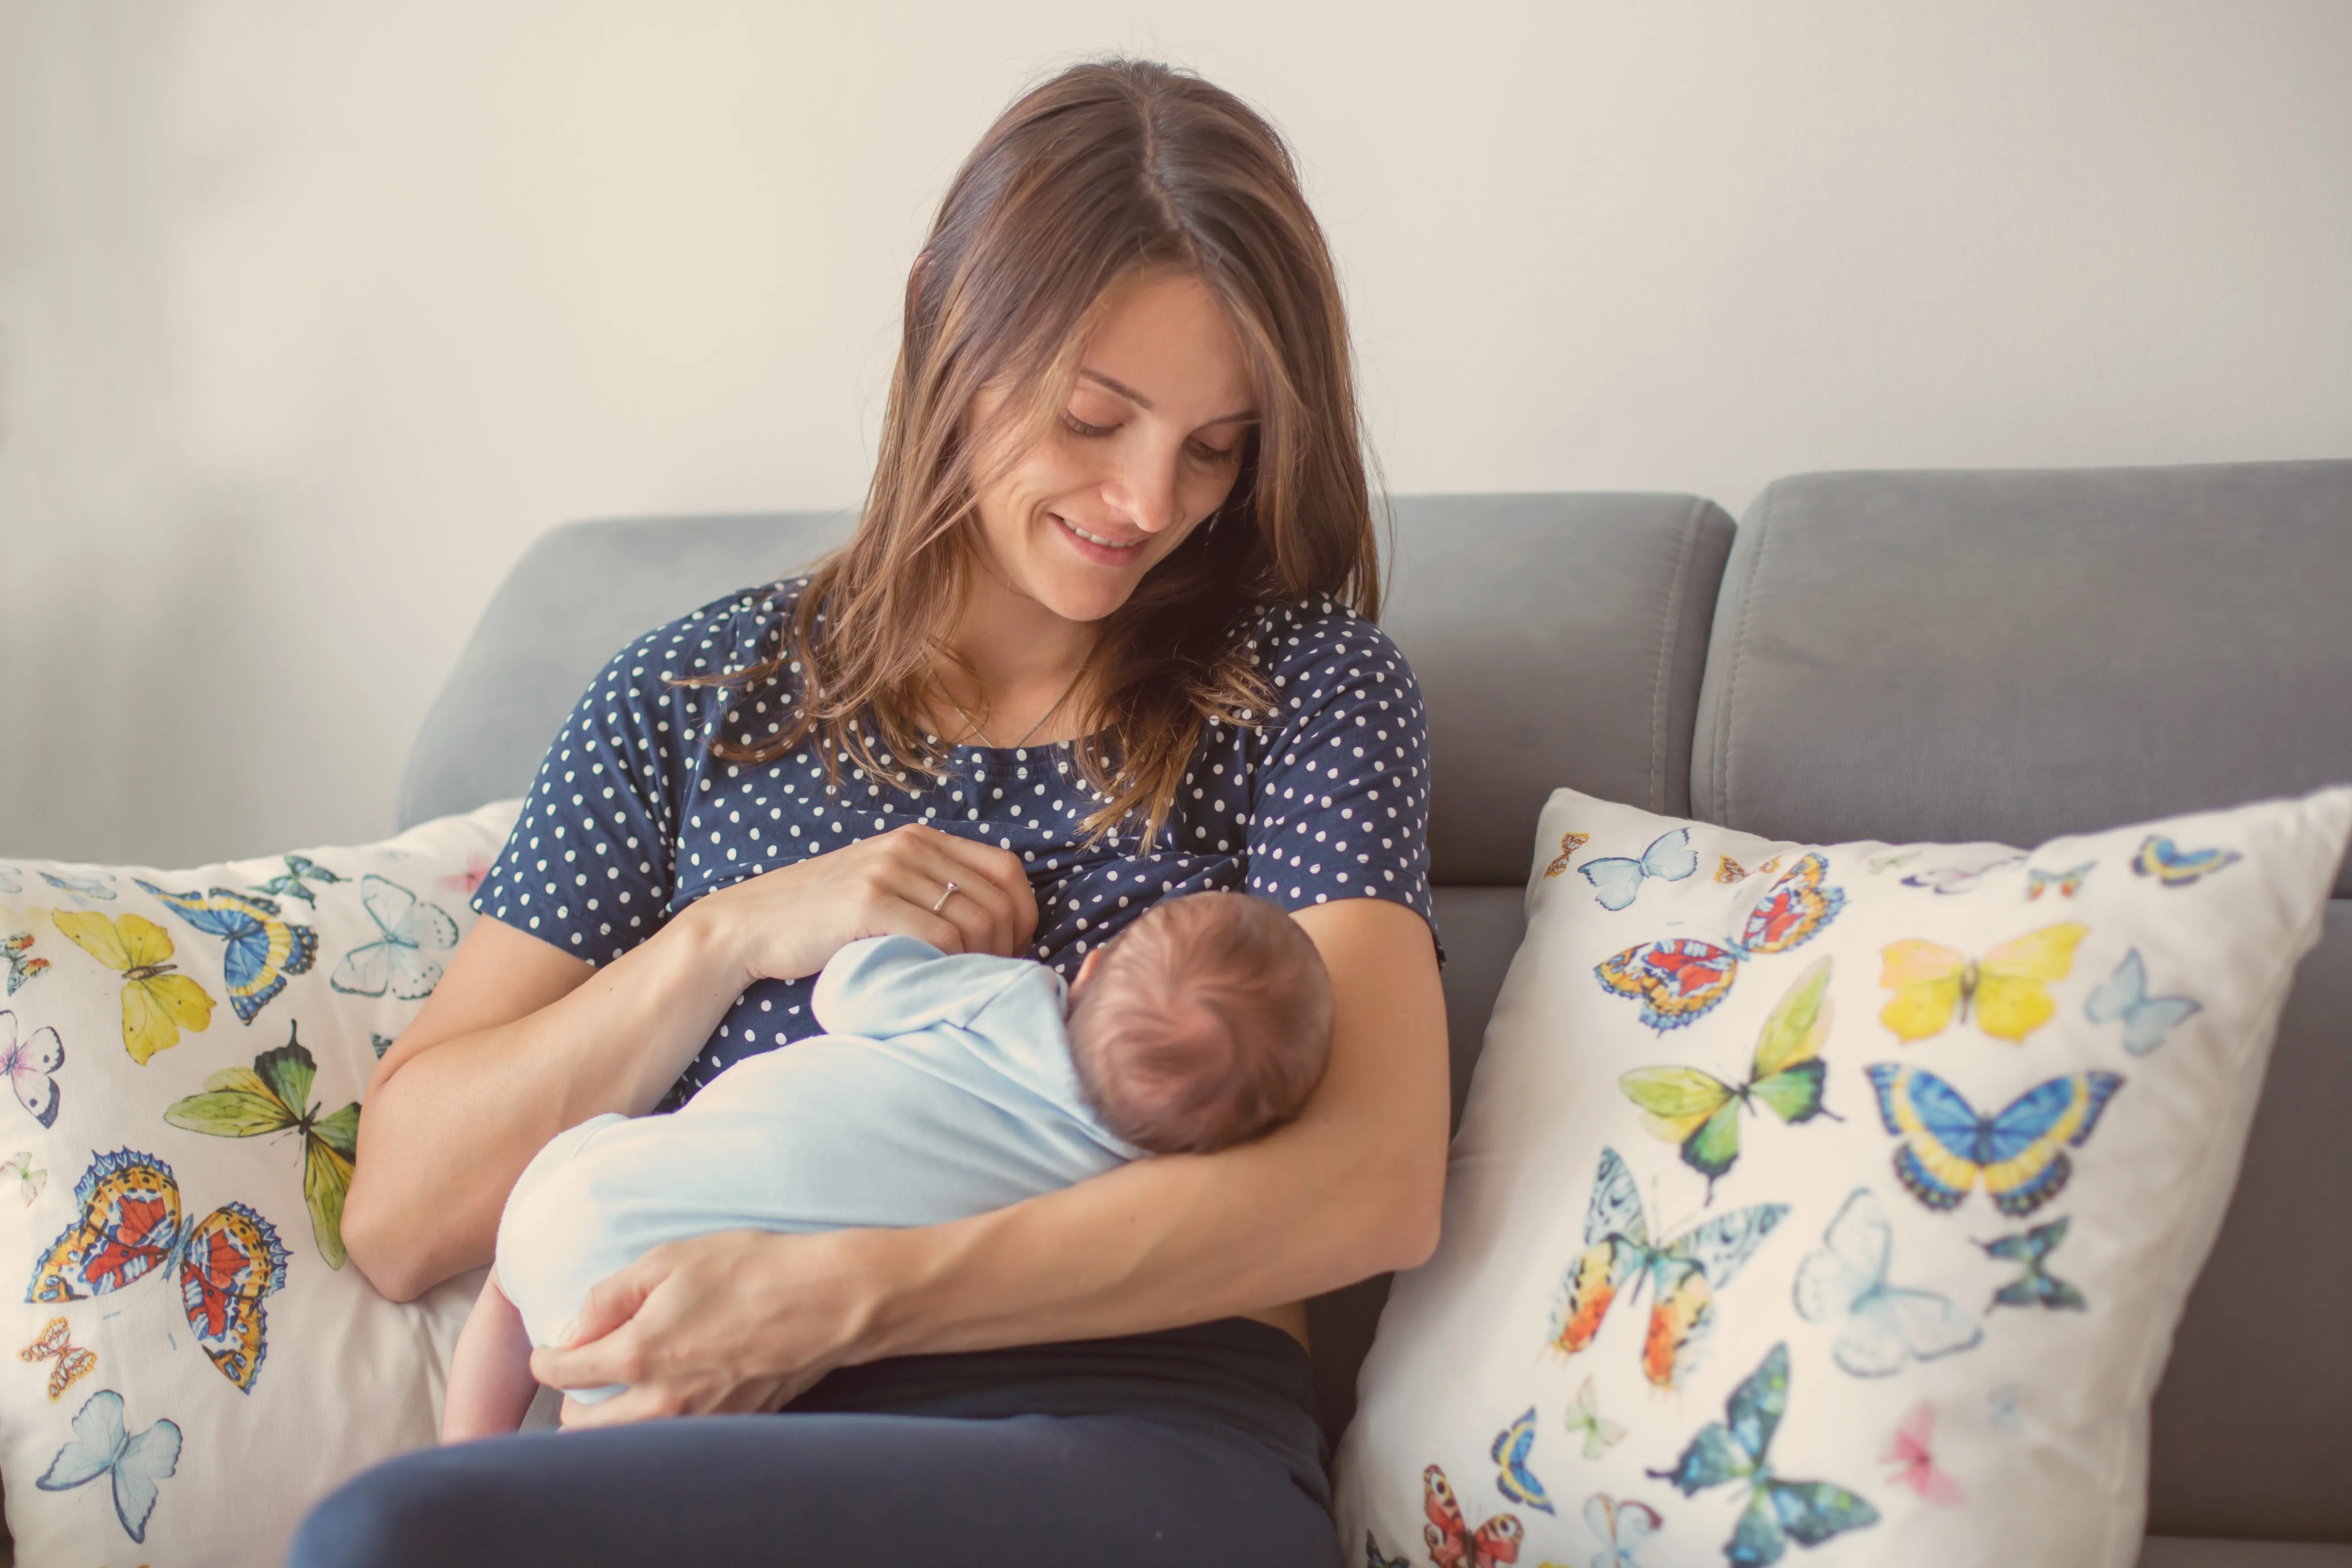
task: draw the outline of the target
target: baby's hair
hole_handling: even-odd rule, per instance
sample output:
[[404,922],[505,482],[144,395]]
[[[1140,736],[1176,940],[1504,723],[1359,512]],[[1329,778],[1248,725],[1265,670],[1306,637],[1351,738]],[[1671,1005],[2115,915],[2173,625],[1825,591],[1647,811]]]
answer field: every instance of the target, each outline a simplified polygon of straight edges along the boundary
[[1328,1055],[1333,1002],[1328,975],[1312,941],[1279,906],[1247,895],[1216,891],[1168,900],[1150,910],[1103,950],[1069,1016],[1071,1048],[1082,1091],[1107,1130],[1154,1153],[1206,1152],[1260,1135],[1297,1116],[1320,1079]]

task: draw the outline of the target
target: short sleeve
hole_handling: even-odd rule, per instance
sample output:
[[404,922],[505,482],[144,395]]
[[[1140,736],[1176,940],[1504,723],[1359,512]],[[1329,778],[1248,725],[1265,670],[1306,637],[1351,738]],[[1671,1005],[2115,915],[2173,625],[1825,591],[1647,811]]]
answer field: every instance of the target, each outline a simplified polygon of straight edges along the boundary
[[1402,903],[1432,920],[1428,871],[1428,742],[1422,698],[1408,662],[1377,625],[1326,603],[1274,612],[1260,629],[1261,665],[1270,668],[1276,703],[1276,721],[1262,731],[1246,842],[1248,889],[1293,910],[1349,898],[1370,897]]
[[474,898],[475,910],[598,965],[610,963],[650,936],[664,923],[675,882],[676,809],[672,803],[679,769],[680,734],[663,666],[667,626],[625,649],[606,665],[579,702],[550,747],[508,844]]

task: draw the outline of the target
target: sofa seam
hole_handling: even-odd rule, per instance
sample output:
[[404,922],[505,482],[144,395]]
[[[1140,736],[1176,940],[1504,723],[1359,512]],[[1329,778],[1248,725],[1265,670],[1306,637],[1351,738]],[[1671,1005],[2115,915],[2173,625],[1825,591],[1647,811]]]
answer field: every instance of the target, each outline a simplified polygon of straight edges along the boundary
[[1755,526],[1756,546],[1747,583],[1742,585],[1739,608],[1733,635],[1734,648],[1716,727],[1717,731],[1715,759],[1717,822],[1731,826],[1733,816],[1733,784],[1731,737],[1736,694],[1748,647],[1748,632],[1757,584],[1760,579],[1770,536],[1771,513],[1777,503],[1778,496],[1769,489],[1759,510]]
[[1685,594],[1703,502],[1694,500],[1685,516],[1662,618],[1656,675],[1654,684],[1649,809],[1662,813],[1668,808],[1664,797],[1664,746],[1668,717],[1671,681],[1677,622]]

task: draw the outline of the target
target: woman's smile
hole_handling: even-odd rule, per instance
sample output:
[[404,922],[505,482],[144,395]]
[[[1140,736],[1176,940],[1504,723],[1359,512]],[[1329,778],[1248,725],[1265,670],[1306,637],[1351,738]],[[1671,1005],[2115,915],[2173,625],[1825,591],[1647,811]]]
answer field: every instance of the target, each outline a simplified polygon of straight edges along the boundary
[[1059,514],[1048,512],[1048,517],[1081,558],[1099,564],[1124,569],[1138,563],[1138,549],[1149,542],[1150,535],[1121,537],[1099,532],[1082,527]]

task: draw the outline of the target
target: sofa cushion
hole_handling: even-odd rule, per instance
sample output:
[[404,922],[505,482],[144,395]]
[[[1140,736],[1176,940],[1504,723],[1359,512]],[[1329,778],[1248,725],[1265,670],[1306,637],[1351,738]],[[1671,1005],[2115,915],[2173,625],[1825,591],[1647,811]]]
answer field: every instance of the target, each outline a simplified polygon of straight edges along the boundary
[[0,934],[12,960],[0,1011],[0,1052],[15,1091],[0,1100],[0,1249],[24,1283],[3,1297],[8,1374],[0,1378],[0,1472],[19,1562],[160,1562],[232,1568],[276,1561],[310,1502],[362,1466],[435,1438],[446,1359],[471,1296],[462,1280],[408,1305],[383,1300],[343,1252],[340,1223],[367,1080],[382,1050],[415,1013],[474,915],[467,903],[516,816],[514,802],[424,825],[390,842],[173,871],[14,861],[0,867]]
[[1518,887],[1528,829],[1551,789],[1561,784],[1674,815],[1686,812],[1689,745],[1716,595],[1734,532],[1729,518],[1712,503],[1685,495],[1542,495],[1398,497],[1385,627],[1412,663],[1422,688],[1432,736],[1432,882]]
[[1657,1568],[1719,1561],[1735,1530],[1751,1558],[1852,1532],[1845,1557],[1922,1564],[2050,1560],[2125,1568],[2143,1535],[2148,1407],[2181,1307],[2222,1217],[2275,1024],[2352,826],[2350,789],[2047,843],[2029,857],[1999,846],[1795,845],[1685,824],[1562,790],[1545,813],[1528,888],[1528,932],[1504,986],[1451,1160],[1444,1239],[1431,1264],[1397,1280],[1361,1380],[1362,1405],[1340,1451],[1342,1538],[1392,1556],[1423,1532],[1491,1524],[1528,1560],[1589,1556],[1603,1530],[1660,1524],[1641,1560]]
[[[2352,460],[2166,468],[1823,474],[1778,479],[1750,506],[1724,579],[1694,745],[1693,814],[1745,831],[1808,841],[1859,836],[2032,843],[2060,834],[2352,781],[2352,725],[2342,721],[2352,677],[2352,620],[2344,601],[2352,565]],[[2336,891],[2352,897],[2352,868]]]

